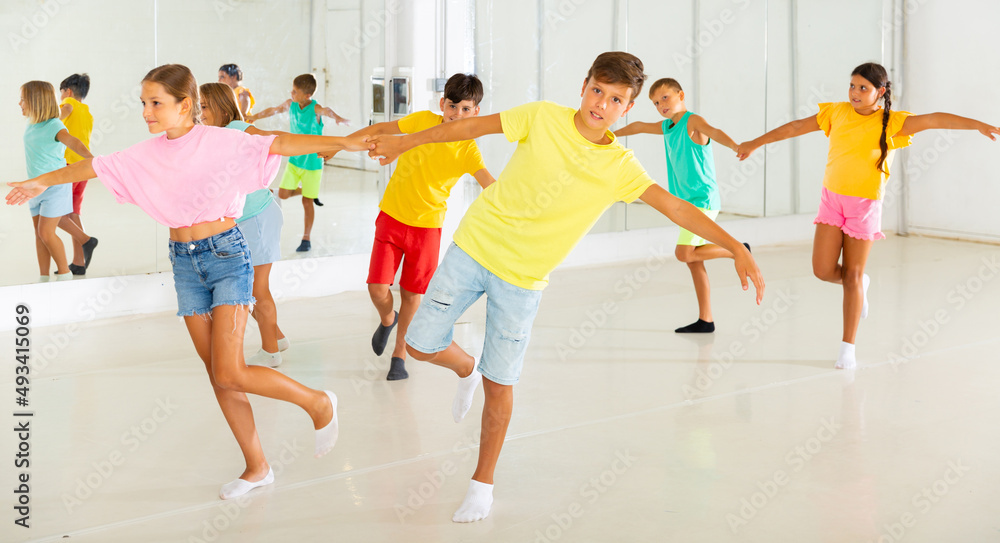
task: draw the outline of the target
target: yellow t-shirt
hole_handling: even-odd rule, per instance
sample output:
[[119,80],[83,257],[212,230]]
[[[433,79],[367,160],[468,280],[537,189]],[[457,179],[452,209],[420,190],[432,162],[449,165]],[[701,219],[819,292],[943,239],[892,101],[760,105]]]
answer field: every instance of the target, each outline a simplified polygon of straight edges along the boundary
[[[876,168],[881,153],[879,143],[882,131],[883,111],[879,111],[867,116],[857,113],[849,102],[836,103],[822,103],[817,118],[819,126],[829,138],[828,160],[823,183],[828,190],[837,194],[879,200],[883,198],[884,186],[889,176]],[[910,145],[912,136],[892,137],[900,131],[905,120],[911,113],[903,111],[891,111],[886,129],[888,152],[883,168],[889,173],[894,150]]]
[[630,150],[624,148],[609,130],[610,144],[600,145],[588,141],[576,129],[573,118],[577,110],[548,102],[533,102],[500,113],[503,131],[508,140],[518,142],[515,152],[495,183],[488,187],[471,205],[454,236],[455,243],[480,264],[505,281],[524,289],[541,290],[547,285],[549,273],[560,264],[606,210],[616,201],[632,202],[654,183]]
[[[456,142],[427,144],[408,151],[399,157],[396,168],[387,186],[379,208],[398,221],[410,226],[425,228],[439,228],[443,227],[447,206],[447,199],[453,186],[465,174],[474,174],[485,167],[480,151],[473,140]],[[443,122],[443,117],[428,111],[412,113],[397,122],[403,133],[410,134],[434,127]]]
[[[89,106],[80,102],[74,98],[68,97],[62,100],[62,104],[68,104],[73,108],[71,114],[62,122],[66,127],[69,134],[77,138],[89,149],[90,147],[90,139],[93,128],[93,117],[89,110]],[[65,152],[65,158],[68,165],[83,160],[82,156],[67,148]]]

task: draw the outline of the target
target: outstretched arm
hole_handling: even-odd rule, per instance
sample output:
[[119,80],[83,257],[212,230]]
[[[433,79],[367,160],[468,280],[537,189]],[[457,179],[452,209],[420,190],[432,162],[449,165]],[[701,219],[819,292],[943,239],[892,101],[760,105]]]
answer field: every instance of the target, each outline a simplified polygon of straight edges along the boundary
[[740,144],[736,150],[739,159],[743,160],[750,156],[756,149],[764,145],[803,135],[811,132],[820,130],[817,115],[790,122],[767,133],[755,139]]
[[6,204],[11,205],[20,205],[39,195],[50,186],[88,180],[97,176],[92,166],[92,158],[87,158],[69,166],[43,174],[28,181],[7,183],[13,188],[6,197]]
[[389,135],[396,135],[403,134],[398,121],[392,121],[390,122],[382,122],[373,124],[365,127],[354,132],[349,136],[366,136]]
[[355,137],[351,136],[345,137],[279,133],[270,146],[269,153],[284,156],[293,156],[310,154],[314,153],[325,154],[342,151],[364,151],[369,149],[368,137]]
[[64,120],[72,113],[73,109],[72,105],[67,103],[60,104],[60,117],[59,115],[60,120]]
[[662,135],[662,127],[661,123],[633,122],[615,131],[614,133],[616,137],[623,137],[638,134],[649,134]]
[[331,118],[335,120],[338,125],[342,124],[350,126],[350,121],[340,116],[329,107],[321,107],[318,103],[315,109],[317,116],[317,122],[320,116],[326,116]]
[[258,120],[272,116],[281,113],[287,112],[292,101],[293,100],[289,99],[278,106],[267,108],[256,114],[247,116],[247,122],[252,123]]
[[488,134],[495,134],[503,132],[500,114],[493,114],[485,116],[477,116],[440,124],[434,127],[412,134],[401,136],[374,136],[370,138],[369,157],[378,158],[381,165],[389,164],[404,152],[423,144],[449,142],[469,140]]
[[946,113],[933,113],[921,115],[913,115],[906,118],[900,130],[895,136],[905,137],[925,130],[937,129],[976,130],[992,140],[996,141],[995,135],[1000,134],[1000,128],[973,119]]
[[490,185],[496,181],[486,168],[482,168],[473,174],[473,176],[483,189],[486,189]]
[[757,304],[761,304],[765,287],[761,273],[752,256],[745,246],[730,235],[720,226],[691,204],[674,196],[657,184],[653,184],[642,193],[640,199],[680,226],[730,251],[734,256],[736,270],[744,290],[748,290],[748,279],[755,287]]
[[87,147],[77,138],[69,134],[68,130],[64,129],[57,132],[56,139],[65,145],[71,150],[84,158],[93,158],[93,156]]
[[704,118],[698,115],[691,115],[688,121],[689,128],[706,135],[711,139],[731,149],[735,152],[738,150],[738,145],[723,131],[710,125]]

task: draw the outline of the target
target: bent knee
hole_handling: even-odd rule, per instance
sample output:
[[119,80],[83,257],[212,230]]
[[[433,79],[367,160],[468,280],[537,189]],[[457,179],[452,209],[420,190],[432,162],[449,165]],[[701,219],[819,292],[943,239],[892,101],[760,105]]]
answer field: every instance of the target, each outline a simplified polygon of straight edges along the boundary
[[416,349],[407,343],[406,346],[406,350],[409,356],[415,360],[424,361],[428,361],[434,358],[436,353],[425,353]]
[[692,261],[693,256],[695,247],[687,245],[680,245],[675,248],[675,256],[677,260],[683,263],[688,263]]
[[215,372],[213,375],[213,384],[222,389],[230,391],[241,392],[245,392],[245,382],[242,375],[242,372],[234,371],[227,371],[223,372]]

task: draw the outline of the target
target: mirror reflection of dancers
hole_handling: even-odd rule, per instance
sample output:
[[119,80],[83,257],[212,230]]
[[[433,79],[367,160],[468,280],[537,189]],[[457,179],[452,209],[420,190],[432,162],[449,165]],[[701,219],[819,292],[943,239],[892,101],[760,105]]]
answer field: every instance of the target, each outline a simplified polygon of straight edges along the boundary
[[98,176],[120,203],[133,203],[170,230],[169,252],[178,299],[178,316],[182,316],[195,347],[206,367],[215,395],[247,462],[241,477],[222,486],[219,497],[226,499],[241,496],[255,487],[273,483],[273,473],[263,453],[246,392],[294,403],[307,412],[316,431],[316,457],[331,451],[338,437],[337,398],[332,392],[311,389],[270,368],[243,364],[243,337],[250,306],[255,302],[252,294],[253,274],[248,247],[234,220],[241,212],[245,195],[268,185],[280,165],[279,155],[366,149],[365,139],[291,135],[261,137],[199,124],[198,86],[188,67],[166,64],[150,71],[142,80],[143,117],[151,133],[164,135],[140,142],[120,152],[83,161],[20,183],[8,183],[14,188],[6,197],[8,205],[21,204],[51,187]]

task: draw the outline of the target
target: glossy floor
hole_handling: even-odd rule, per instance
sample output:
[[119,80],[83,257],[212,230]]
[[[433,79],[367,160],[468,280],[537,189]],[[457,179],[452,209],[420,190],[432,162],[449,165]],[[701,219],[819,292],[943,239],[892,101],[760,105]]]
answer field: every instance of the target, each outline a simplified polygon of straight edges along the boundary
[[[859,371],[833,370],[840,337],[840,290],[811,277],[809,245],[758,248],[755,252],[767,277],[767,296],[760,308],[738,286],[729,261],[711,262],[717,333],[699,337],[675,335],[672,328],[695,319],[696,310],[687,270],[679,263],[651,261],[557,272],[542,302],[496,479],[495,506],[487,520],[465,526],[450,522],[474,468],[482,391],[467,419],[457,426],[449,415],[455,377],[437,367],[411,362],[409,381],[384,382],[387,358],[372,355],[368,340],[377,320],[364,292],[280,303],[280,323],[293,342],[281,370],[311,386],[333,389],[340,395],[341,439],[333,453],[314,460],[311,425],[297,407],[252,397],[261,440],[277,473],[276,483],[237,502],[218,501],[219,486],[242,472],[241,457],[180,322],[166,314],[31,331],[39,357],[31,385],[30,530],[15,526],[11,505],[5,507],[0,539],[86,542],[223,541],[721,542],[1000,541],[1000,463],[999,337],[1000,247],[896,236],[877,244],[870,260],[872,313],[861,325],[858,344]],[[482,302],[471,309],[455,337],[474,345],[483,328]],[[3,486],[15,487],[15,433],[3,438]],[[247,331],[247,353],[259,347],[255,330]],[[10,370],[6,372],[3,390],[15,394]]]

